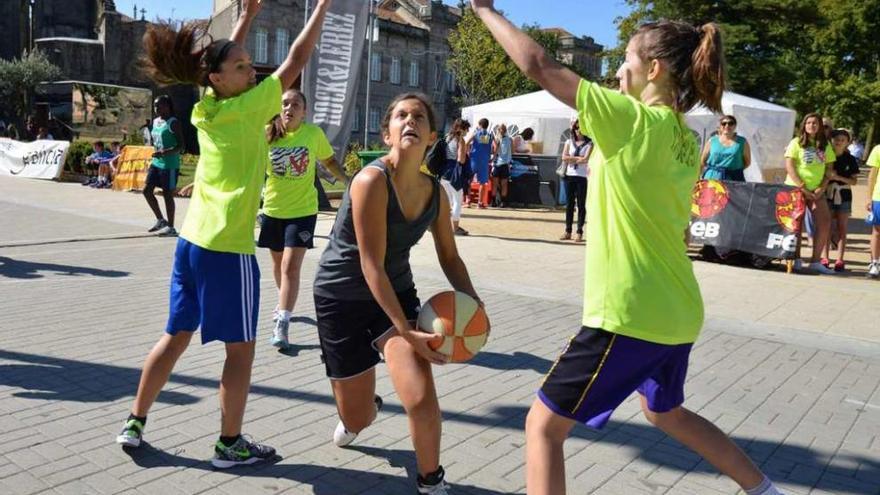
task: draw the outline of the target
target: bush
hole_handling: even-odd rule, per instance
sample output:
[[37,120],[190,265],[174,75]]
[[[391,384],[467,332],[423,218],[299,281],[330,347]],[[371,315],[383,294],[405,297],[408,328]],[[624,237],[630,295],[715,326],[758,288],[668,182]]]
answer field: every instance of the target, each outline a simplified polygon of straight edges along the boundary
[[343,163],[343,170],[347,177],[353,177],[362,167],[360,158],[358,156],[358,152],[362,150],[362,147],[359,143],[353,142],[349,144]]
[[90,141],[82,140],[76,140],[71,143],[69,148],[64,167],[64,171],[72,173],[81,173],[85,172],[83,165],[86,157],[93,153],[93,146]]

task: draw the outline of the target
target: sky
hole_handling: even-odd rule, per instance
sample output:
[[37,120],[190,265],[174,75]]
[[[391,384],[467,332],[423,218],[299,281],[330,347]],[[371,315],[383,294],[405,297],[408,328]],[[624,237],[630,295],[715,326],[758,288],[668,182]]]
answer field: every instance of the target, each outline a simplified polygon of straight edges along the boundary
[[[578,36],[590,36],[607,48],[616,45],[617,41],[615,18],[627,14],[629,10],[623,0],[595,0],[587,3],[582,0],[496,0],[496,7],[504,11],[516,25],[537,23],[543,27],[561,27]],[[162,18],[207,18],[213,9],[213,0],[115,0],[117,10],[130,16],[134,5],[147,10],[146,15],[147,19],[153,19],[158,16]],[[457,1],[445,1],[445,3],[457,4]]]

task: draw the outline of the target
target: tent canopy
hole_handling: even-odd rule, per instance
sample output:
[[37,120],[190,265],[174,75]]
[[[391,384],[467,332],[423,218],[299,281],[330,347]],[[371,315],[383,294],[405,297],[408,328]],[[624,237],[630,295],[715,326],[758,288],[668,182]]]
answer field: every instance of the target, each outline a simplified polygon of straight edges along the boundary
[[[749,141],[752,153],[752,167],[746,170],[746,176],[749,181],[760,181],[776,182],[784,168],[783,156],[786,145],[792,137],[796,115],[795,111],[779,105],[731,92],[724,92],[722,100],[722,109],[725,114],[735,115],[738,122],[737,132]],[[518,96],[462,108],[462,117],[474,123],[481,118],[488,118],[491,125],[503,123],[518,126],[519,130],[530,127],[535,131],[535,140],[543,142],[544,154],[560,155],[571,119],[576,118],[576,111],[562,103],[546,91],[539,91]],[[719,116],[703,107],[696,107],[686,114],[686,122],[698,138],[701,147],[717,128]]]

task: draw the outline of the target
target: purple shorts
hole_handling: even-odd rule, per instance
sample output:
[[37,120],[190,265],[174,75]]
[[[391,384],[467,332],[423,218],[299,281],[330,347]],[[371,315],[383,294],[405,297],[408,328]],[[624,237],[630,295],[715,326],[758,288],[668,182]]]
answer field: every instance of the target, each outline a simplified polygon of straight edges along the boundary
[[545,405],[557,414],[575,420],[593,428],[600,429],[606,424],[614,410],[636,390],[644,396],[651,411],[659,413],[667,412],[681,405],[684,400],[684,387],[691,344],[663,345],[612,333],[601,329],[582,327],[578,334],[574,336],[547,375],[538,393],[539,397]]

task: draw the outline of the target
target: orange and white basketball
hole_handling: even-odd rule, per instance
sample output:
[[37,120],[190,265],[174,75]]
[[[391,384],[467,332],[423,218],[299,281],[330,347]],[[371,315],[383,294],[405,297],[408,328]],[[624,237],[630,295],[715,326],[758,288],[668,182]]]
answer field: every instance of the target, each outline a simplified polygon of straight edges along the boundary
[[444,338],[429,342],[431,348],[450,357],[451,362],[463,362],[469,360],[484,346],[487,341],[490,329],[489,321],[485,312],[475,299],[465,293],[454,291],[447,291],[436,294],[423,304],[420,311],[417,324],[421,330],[430,333],[434,333]]

